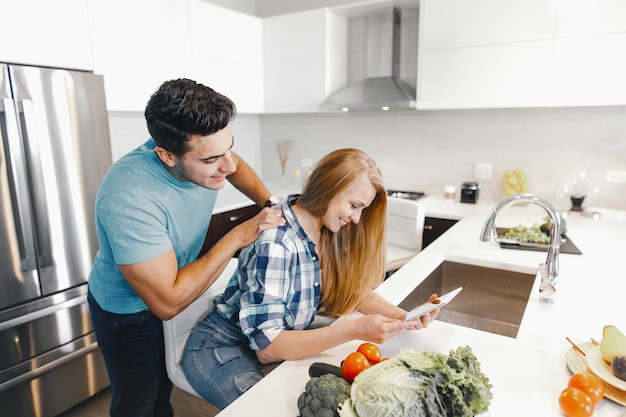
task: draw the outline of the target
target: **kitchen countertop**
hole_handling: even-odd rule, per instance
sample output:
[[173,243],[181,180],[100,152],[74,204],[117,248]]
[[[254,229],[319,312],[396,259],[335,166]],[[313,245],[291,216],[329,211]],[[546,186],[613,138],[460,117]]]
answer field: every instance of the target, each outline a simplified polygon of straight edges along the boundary
[[218,196],[214,207],[213,214],[218,214],[229,211],[257,204],[231,185],[229,183],[226,187],[218,192]]
[[[511,338],[439,321],[433,322],[427,329],[407,332],[380,346],[384,356],[392,356],[404,347],[445,353],[459,346],[469,345],[481,363],[483,372],[491,379],[494,397],[489,410],[484,416],[562,416],[557,400],[571,375],[565,360],[566,351],[571,347],[565,338],[578,342],[601,339],[603,325],[612,324],[626,331],[626,317],[622,310],[625,299],[622,288],[626,276],[623,256],[623,241],[626,237],[626,220],[596,220],[571,212],[567,219],[567,234],[582,251],[583,255],[561,254],[556,304],[540,303],[538,290],[539,278],[535,281],[517,337]],[[427,216],[461,220],[377,288],[377,292],[394,304],[399,304],[437,265],[446,260],[536,274],[537,266],[547,258],[545,252],[502,249],[496,244],[480,242],[478,236],[487,215],[497,202],[481,201],[477,204],[446,202],[441,198],[427,197],[419,200],[425,204]],[[338,364],[362,342],[354,341],[302,360],[284,362],[236,401],[220,413],[221,417],[249,415],[298,416],[297,399],[308,380],[308,366],[316,361]],[[508,208],[498,216],[497,226],[506,227],[541,222],[546,213],[535,205],[516,205]],[[596,405],[594,416],[624,416],[625,408],[607,398]],[[360,313],[354,313],[339,320],[351,320]]]

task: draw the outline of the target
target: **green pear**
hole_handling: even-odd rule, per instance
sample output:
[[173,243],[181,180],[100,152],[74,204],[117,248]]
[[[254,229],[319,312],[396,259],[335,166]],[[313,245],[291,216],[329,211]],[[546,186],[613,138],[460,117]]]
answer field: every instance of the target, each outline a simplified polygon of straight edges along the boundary
[[615,325],[606,325],[603,329],[603,336],[600,345],[600,350],[603,360],[610,364],[611,364],[614,358],[621,355],[626,355],[626,337]]

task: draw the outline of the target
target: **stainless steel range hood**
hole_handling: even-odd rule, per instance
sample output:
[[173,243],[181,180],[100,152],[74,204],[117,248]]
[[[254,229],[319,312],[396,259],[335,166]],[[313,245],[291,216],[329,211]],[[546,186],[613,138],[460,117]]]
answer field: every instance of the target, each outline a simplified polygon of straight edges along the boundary
[[399,78],[400,44],[400,25],[401,20],[400,11],[393,6],[368,13],[367,46],[367,78],[362,81],[348,87],[331,96],[323,103],[319,107],[326,110],[340,110],[347,111],[407,109],[416,107],[416,92],[414,88]]

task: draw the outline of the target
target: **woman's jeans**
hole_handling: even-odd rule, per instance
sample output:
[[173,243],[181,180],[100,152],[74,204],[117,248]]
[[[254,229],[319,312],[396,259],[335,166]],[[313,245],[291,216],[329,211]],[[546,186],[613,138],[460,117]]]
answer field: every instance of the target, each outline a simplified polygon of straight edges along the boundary
[[92,321],[99,346],[104,357],[112,389],[112,397],[109,414],[113,417],[127,416],[132,417],[172,417],[173,411],[170,402],[172,384],[167,375],[165,366],[164,351],[163,325],[161,320],[148,310],[133,314],[115,314],[102,310],[89,292],[88,299]]
[[186,377],[190,384],[198,394],[218,408],[224,408],[264,377],[260,368],[260,364],[255,353],[249,348],[247,338],[242,335],[240,327],[233,321],[223,318],[215,309],[202,318],[194,328],[188,339],[183,353],[182,364]]

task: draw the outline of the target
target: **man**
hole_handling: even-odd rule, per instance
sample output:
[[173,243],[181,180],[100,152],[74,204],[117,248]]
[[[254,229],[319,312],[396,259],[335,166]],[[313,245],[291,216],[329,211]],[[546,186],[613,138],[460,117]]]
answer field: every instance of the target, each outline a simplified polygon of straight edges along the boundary
[[236,113],[234,103],[210,88],[186,79],[166,81],[149,100],[145,112],[148,129],[152,137],[146,143],[118,160],[107,173],[96,196],[96,227],[100,247],[90,276],[88,297],[92,319],[100,348],[104,356],[112,389],[111,416],[173,416],[170,400],[172,387],[165,370],[162,320],[170,319],[189,305],[213,283],[237,250],[255,241],[261,231],[284,224],[280,211],[268,208],[252,219],[234,228],[203,256],[196,260],[209,225],[218,190],[224,187],[226,179],[259,205],[265,205],[271,194],[248,164],[232,151],[234,140],[228,125]]

